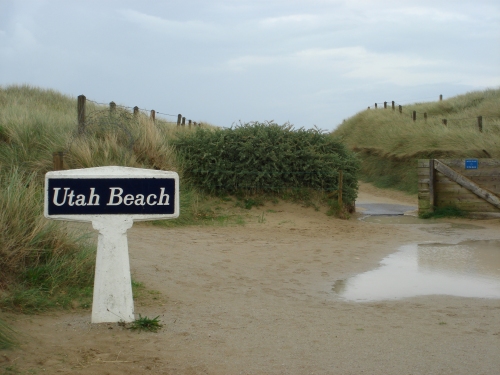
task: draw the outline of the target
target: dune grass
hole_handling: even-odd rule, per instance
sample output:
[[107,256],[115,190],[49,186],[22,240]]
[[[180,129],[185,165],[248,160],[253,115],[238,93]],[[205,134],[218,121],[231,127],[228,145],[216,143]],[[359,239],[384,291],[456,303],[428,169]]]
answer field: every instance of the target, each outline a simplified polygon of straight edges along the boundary
[[[403,106],[403,113],[399,113],[398,108],[394,111],[390,108],[365,110],[348,119],[331,134],[342,141],[351,149],[357,152],[362,160],[361,174],[363,179],[380,187],[392,187],[415,193],[417,188],[416,160],[420,158],[449,158],[472,157],[479,158],[500,158],[500,89],[490,89],[482,91],[472,92],[441,101],[424,103],[417,103]],[[482,116],[483,132],[479,132],[477,116]],[[413,122],[412,115],[413,111],[417,111],[417,120]],[[447,119],[447,125],[443,125],[443,119]],[[427,121],[423,118],[427,112]]]
[[[338,128],[333,134],[341,139],[352,149],[369,149],[384,155],[403,158],[438,152],[461,153],[473,154],[478,157],[485,157],[484,149],[493,157],[500,157],[500,94],[500,89],[495,90],[491,89],[479,92],[474,92],[437,102],[420,103],[404,106],[402,115],[398,110],[386,109],[366,110],[359,113],[349,119]],[[479,132],[477,124],[477,116],[483,116],[483,132]],[[417,122],[412,120],[411,115],[414,109],[417,113]],[[448,122],[447,127],[441,122],[445,117]],[[429,117],[424,121],[424,112]]]
[[144,114],[134,117],[126,111],[118,109],[111,117],[108,108],[88,102],[88,119],[85,134],[77,135],[76,99],[62,95],[52,90],[45,90],[24,85],[0,88],[0,270],[0,287],[1,291],[0,308],[26,312],[41,311],[56,307],[89,306],[92,293],[93,273],[95,258],[95,244],[89,241],[89,235],[71,230],[65,223],[47,220],[43,216],[43,180],[45,173],[53,169],[52,152],[64,151],[65,168],[80,168],[109,165],[175,170],[179,172],[174,151],[169,145],[169,140],[177,130],[160,119],[154,125]]

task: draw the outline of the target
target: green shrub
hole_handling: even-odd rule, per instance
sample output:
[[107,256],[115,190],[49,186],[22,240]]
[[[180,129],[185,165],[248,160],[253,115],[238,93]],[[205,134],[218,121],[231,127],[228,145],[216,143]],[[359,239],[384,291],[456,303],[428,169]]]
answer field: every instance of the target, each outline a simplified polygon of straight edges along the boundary
[[254,122],[244,124],[228,129],[198,129],[194,132],[178,134],[177,138],[173,143],[182,157],[185,176],[196,186],[210,193],[217,195],[251,193],[282,193],[287,191],[318,190],[329,192],[337,190],[339,171],[343,170],[343,197],[347,204],[353,203],[357,195],[357,174],[360,166],[357,158],[343,144],[318,130],[295,129],[289,124],[280,125],[270,122],[263,123]]

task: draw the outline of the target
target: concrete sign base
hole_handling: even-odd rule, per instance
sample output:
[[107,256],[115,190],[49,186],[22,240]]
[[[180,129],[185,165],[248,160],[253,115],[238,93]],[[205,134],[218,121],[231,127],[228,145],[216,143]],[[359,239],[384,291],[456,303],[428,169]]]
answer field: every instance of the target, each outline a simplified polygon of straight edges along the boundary
[[132,227],[134,221],[130,218],[114,217],[101,220],[95,220],[92,222],[93,228],[99,231],[95,271],[93,302],[91,323],[114,322],[130,322],[134,321],[134,307],[131,280],[128,249],[127,230]]

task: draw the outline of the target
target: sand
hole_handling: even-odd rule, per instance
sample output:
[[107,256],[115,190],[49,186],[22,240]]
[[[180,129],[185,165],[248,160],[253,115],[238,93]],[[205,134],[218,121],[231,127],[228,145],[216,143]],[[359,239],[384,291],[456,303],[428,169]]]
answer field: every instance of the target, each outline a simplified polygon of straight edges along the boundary
[[[245,225],[169,228],[137,224],[129,231],[129,248],[133,278],[146,286],[143,296],[136,301],[136,314],[159,318],[165,326],[157,333],[131,331],[115,323],[90,325],[90,310],[81,309],[38,315],[7,315],[20,335],[22,343],[19,349],[0,352],[0,369],[7,373],[90,374],[437,374],[500,374],[500,300],[433,295],[394,300],[358,303],[341,300],[331,291],[335,281],[376,268],[381,260],[403,245],[430,241],[453,243],[469,239],[500,239],[499,219],[484,220],[452,219],[456,223],[480,225],[483,230],[453,229],[437,223],[434,231],[424,230],[420,224],[400,225],[371,223],[358,220],[360,214],[353,215],[349,221],[326,216],[324,212],[287,203],[270,204],[252,209]],[[377,189],[362,183],[359,201],[416,205],[416,198],[405,194]]]

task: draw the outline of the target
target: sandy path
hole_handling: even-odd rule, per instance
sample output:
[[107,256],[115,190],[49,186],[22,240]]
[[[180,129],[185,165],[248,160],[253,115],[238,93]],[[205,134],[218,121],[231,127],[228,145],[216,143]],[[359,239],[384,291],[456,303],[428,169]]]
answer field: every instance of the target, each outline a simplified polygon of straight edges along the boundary
[[[440,296],[416,297],[402,300],[364,303],[345,302],[336,298],[331,288],[335,281],[374,268],[383,257],[395,251],[401,245],[426,241],[453,243],[466,239],[500,239],[499,220],[476,221],[484,230],[439,230],[447,224],[436,224],[436,231],[422,230],[422,225],[385,225],[359,221],[354,217],[347,221],[327,217],[324,213],[288,204],[277,204],[249,212],[256,216],[265,211],[265,223],[258,223],[256,219],[244,226],[164,228],[136,224],[128,233],[133,277],[152,291],[136,305],[136,313],[151,317],[159,316],[165,325],[159,333],[135,333],[113,324],[90,325],[89,310],[36,316],[11,316],[17,329],[24,335],[21,349],[0,353],[0,369],[11,366],[20,372],[90,374],[383,374],[499,374],[500,363],[500,300]],[[414,197],[384,192],[363,183],[359,200],[385,203],[416,204]],[[469,220],[454,220],[465,224]]]

